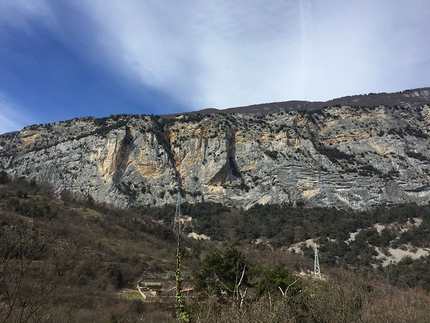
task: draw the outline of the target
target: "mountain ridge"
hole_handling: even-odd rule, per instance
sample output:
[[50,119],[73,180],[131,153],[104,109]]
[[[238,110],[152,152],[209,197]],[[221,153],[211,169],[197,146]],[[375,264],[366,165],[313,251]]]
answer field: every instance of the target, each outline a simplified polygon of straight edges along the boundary
[[[177,191],[181,192],[184,200],[192,203],[202,201],[220,202],[225,205],[246,208],[256,204],[289,204],[311,206],[328,206],[357,209],[413,202],[424,204],[430,201],[430,175],[429,133],[430,129],[429,88],[394,93],[347,97],[333,100],[324,107],[314,109],[311,105],[294,110],[286,110],[287,106],[277,103],[238,108],[220,113],[188,113],[174,116],[116,115],[104,118],[85,117],[51,124],[27,126],[19,132],[0,135],[0,167],[13,177],[25,177],[53,185],[58,195],[65,190],[85,196],[91,195],[97,202],[105,202],[119,206],[175,204]],[[360,104],[360,100],[369,105],[344,105],[340,103],[353,101]],[[379,102],[397,102],[397,105],[375,104]]]
[[[189,113],[201,114],[222,113],[250,113],[263,115],[264,114],[288,111],[315,110],[331,106],[340,105],[345,105],[365,107],[372,107],[376,105],[383,105],[392,106],[406,104],[403,100],[407,100],[407,106],[418,106],[423,104],[427,104],[430,100],[430,87],[425,87],[389,93],[385,92],[354,95],[341,97],[325,101],[317,101],[295,100],[276,102],[255,104],[246,106],[242,106],[223,109],[209,108]],[[172,114],[169,116],[174,116],[179,114]]]

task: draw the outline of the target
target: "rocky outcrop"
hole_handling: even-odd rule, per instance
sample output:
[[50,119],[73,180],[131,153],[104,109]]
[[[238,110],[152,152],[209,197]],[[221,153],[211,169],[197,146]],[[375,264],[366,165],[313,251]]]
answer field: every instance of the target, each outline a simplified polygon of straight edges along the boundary
[[310,111],[279,111],[269,114],[220,114],[194,115],[188,114],[167,118],[145,116],[119,115],[101,119],[83,118],[46,125],[36,125],[25,128],[21,131],[0,136],[0,166],[12,176],[23,176],[52,184],[58,194],[66,189],[84,196],[90,194],[96,201],[110,203],[120,206],[174,204],[179,189],[187,202],[214,201],[231,206],[246,208],[256,203],[289,203],[313,206],[328,206],[358,209],[409,202],[426,203],[430,202],[430,109],[426,104],[418,106],[395,106],[355,107],[338,105]]

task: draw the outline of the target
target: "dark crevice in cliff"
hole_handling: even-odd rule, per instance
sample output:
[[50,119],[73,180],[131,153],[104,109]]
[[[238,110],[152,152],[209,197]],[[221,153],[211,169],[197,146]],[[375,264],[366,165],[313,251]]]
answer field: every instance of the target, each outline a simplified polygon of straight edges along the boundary
[[116,156],[115,163],[115,171],[112,178],[114,183],[118,183],[122,177],[126,168],[127,168],[129,157],[130,152],[134,149],[134,139],[128,126],[125,126],[125,134],[120,146],[119,150]]
[[156,116],[152,116],[152,122],[153,128],[152,130],[156,137],[158,142],[164,149],[169,159],[171,165],[175,172],[176,180],[179,190],[183,189],[182,179],[176,166],[174,155],[170,144],[168,139],[169,137],[168,132],[169,134],[168,128],[173,122],[172,120],[168,120],[160,118]]
[[242,178],[239,168],[236,161],[236,150],[235,133],[234,130],[228,142],[228,152],[227,157],[225,163],[221,168],[209,182],[209,185],[220,185],[232,182],[239,178]]

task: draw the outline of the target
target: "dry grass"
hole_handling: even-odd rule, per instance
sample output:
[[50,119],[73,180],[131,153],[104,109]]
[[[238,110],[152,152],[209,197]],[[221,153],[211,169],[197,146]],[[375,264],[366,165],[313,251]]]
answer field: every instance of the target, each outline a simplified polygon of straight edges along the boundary
[[[0,322],[20,322],[18,315],[23,308],[28,312],[28,305],[17,303],[12,315],[6,316],[3,306],[9,300],[4,287],[13,281],[14,273],[22,274],[23,280],[18,284],[17,295],[28,295],[28,290],[33,288],[32,300],[44,302],[32,302],[40,308],[33,321],[45,322],[175,322],[173,303],[145,303],[135,286],[143,272],[158,273],[173,272],[175,267],[175,241],[158,237],[158,223],[151,222],[150,214],[142,216],[127,210],[112,209],[105,206],[90,206],[70,200],[60,200],[35,192],[23,182],[0,188],[0,245],[2,249],[0,289]],[[391,286],[381,275],[340,270],[327,271],[328,280],[322,281],[305,281],[306,288],[297,297],[283,298],[279,294],[257,297],[250,290],[242,306],[227,299],[219,299],[212,296],[197,300],[188,300],[188,307],[195,322],[304,322],[336,323],[361,322],[365,323],[428,322],[430,318],[430,299],[421,289],[403,289]],[[312,268],[312,260],[285,252],[251,246],[238,246],[239,250],[255,264],[272,268],[282,262],[290,272],[297,272],[305,268]],[[29,191],[28,197],[19,201],[33,200],[38,204],[48,204],[51,210],[51,216],[32,218],[7,208],[7,199],[18,189]],[[184,247],[199,250],[199,258],[183,259],[183,270],[187,275],[198,269],[202,258],[208,251],[223,250],[230,244],[218,242],[200,242],[184,239]],[[10,247],[19,243],[28,246],[30,242],[37,246],[42,246],[37,253],[8,254]],[[48,296],[40,292],[44,282],[48,282],[47,286],[55,287]],[[31,265],[27,267],[19,267],[20,262],[30,261]],[[108,271],[111,265],[120,270],[121,276],[116,272]],[[30,236],[21,235],[29,231]],[[24,237],[35,237],[33,241]]]

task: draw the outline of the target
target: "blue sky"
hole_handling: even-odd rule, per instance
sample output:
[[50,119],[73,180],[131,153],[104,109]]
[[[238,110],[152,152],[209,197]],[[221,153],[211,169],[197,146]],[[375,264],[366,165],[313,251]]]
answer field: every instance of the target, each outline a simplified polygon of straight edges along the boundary
[[224,108],[277,101],[298,100],[327,100],[341,96],[374,92],[392,92],[430,86],[430,2],[426,0],[237,0],[180,1],[166,0],[0,0],[0,133],[17,130],[34,123],[50,123],[82,116],[102,117],[120,113],[145,114],[164,114],[212,108]]

